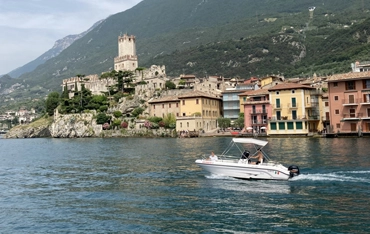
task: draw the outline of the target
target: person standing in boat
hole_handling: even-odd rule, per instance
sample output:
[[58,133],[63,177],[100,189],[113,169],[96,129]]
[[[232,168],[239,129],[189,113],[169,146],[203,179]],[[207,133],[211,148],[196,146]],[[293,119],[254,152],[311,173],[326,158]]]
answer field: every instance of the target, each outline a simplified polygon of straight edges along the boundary
[[257,165],[259,165],[257,164],[263,163],[264,157],[261,149],[260,147],[257,151],[257,154],[255,156],[249,157],[252,158],[257,158],[257,162],[256,163],[252,163]]
[[212,150],[210,157],[209,155],[209,160],[213,161],[217,161],[218,159],[217,154],[216,156]]

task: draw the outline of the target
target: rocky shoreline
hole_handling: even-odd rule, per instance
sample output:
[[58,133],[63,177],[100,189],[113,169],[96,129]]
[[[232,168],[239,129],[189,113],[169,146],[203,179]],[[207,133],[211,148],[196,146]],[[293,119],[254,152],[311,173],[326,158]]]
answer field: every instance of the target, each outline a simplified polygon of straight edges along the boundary
[[98,137],[177,137],[176,129],[166,129],[162,128],[158,129],[148,129],[144,128],[138,129],[125,129],[103,130],[102,125],[97,124],[92,114],[87,113],[85,114],[79,114],[59,115],[53,118],[42,118],[28,125],[19,125],[11,129],[5,134],[3,138],[11,139],[22,138],[44,138],[48,137],[57,138],[75,138]]

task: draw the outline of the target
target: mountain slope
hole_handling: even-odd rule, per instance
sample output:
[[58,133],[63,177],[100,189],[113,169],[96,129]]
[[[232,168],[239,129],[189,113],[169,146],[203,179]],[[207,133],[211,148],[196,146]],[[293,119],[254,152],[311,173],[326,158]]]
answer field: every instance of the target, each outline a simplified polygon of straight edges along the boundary
[[102,20],[97,22],[94,25],[86,31],[82,33],[74,35],[69,35],[61,39],[56,41],[53,47],[34,60],[8,73],[8,75],[14,78],[17,78],[23,74],[29,72],[33,71],[37,66],[44,63],[48,60],[57,56],[64,50],[77,40],[81,38],[98,25],[102,22]]
[[[350,26],[348,30],[362,22],[369,14],[364,7],[370,5],[370,0],[357,0],[353,1],[339,0],[261,0],[257,1],[253,0],[144,0],[136,6],[126,11],[109,17],[83,37],[76,41],[57,56],[40,65],[32,72],[22,75],[19,79],[25,88],[13,93],[16,98],[41,97],[53,90],[60,90],[61,80],[79,74],[98,74],[113,68],[113,58],[118,55],[117,46],[117,39],[120,34],[126,33],[135,35],[137,39],[137,48],[139,59],[139,66],[147,67],[153,64],[166,64],[168,74],[177,75],[185,71],[201,74],[206,70],[209,74],[216,73],[228,76],[238,75],[245,78],[250,76],[275,73],[296,74],[307,73],[308,70],[314,70],[315,62],[310,57],[320,58],[322,52],[314,48],[319,48],[323,51],[330,46],[329,38],[346,25]],[[292,48],[285,42],[272,42],[272,38],[282,35],[286,38],[291,38],[290,42],[297,45],[296,49]],[[308,9],[312,6],[316,6],[314,17],[310,20]],[[189,64],[196,62],[200,64],[196,59],[205,61],[201,66],[194,66],[190,68]],[[255,58],[251,64],[249,60],[251,55]],[[319,47],[327,42],[329,46]],[[259,64],[259,60],[267,62]],[[187,57],[192,54],[196,57]]]

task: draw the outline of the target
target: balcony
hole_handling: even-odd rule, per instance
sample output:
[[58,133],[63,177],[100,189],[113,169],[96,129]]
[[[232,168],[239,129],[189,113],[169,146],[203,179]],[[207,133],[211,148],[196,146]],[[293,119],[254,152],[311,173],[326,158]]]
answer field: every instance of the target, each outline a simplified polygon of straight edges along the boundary
[[318,108],[319,106],[319,102],[308,102],[305,104],[305,108]]
[[359,103],[360,99],[356,98],[358,99],[343,99],[342,102],[343,106],[355,106],[359,105]]
[[355,121],[360,120],[363,115],[363,113],[346,113],[342,115],[342,120],[345,121]]
[[360,100],[360,104],[363,105],[370,105],[370,100]]
[[282,109],[283,105],[281,104],[275,104],[271,106],[273,107],[271,108],[276,109]]
[[242,101],[242,104],[256,105],[259,104],[268,104],[271,102],[268,100],[262,100],[256,101],[258,100],[254,101],[256,100],[245,100],[247,101]]
[[252,122],[252,126],[256,126],[265,125],[267,124],[267,120],[265,120],[259,121],[261,120],[257,121],[253,121],[252,119],[251,124]]
[[286,120],[290,121],[305,120],[307,120],[306,116],[297,116],[294,118],[290,116],[281,116],[279,117],[275,116],[271,116],[273,117],[269,118],[269,121],[288,121]]
[[251,110],[250,109],[249,114],[254,115],[263,114],[267,115],[268,114],[267,110],[260,109],[258,110]]
[[294,109],[298,108],[298,103],[289,103],[288,106],[289,109]]

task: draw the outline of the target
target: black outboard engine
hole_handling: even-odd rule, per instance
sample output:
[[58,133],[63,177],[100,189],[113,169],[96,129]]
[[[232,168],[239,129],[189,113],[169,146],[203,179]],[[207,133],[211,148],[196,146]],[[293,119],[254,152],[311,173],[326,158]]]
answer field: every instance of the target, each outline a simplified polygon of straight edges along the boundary
[[293,176],[298,176],[300,173],[299,167],[295,165],[292,165],[288,167],[288,169],[290,173],[290,178],[295,177]]

